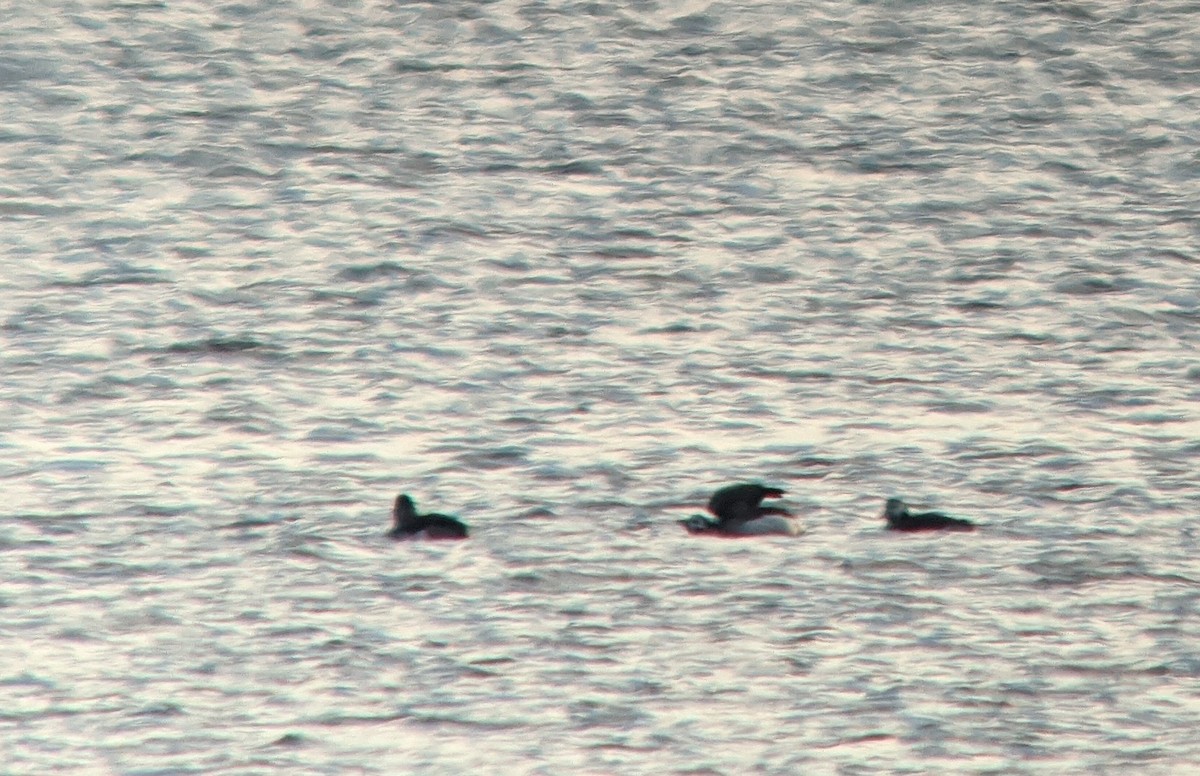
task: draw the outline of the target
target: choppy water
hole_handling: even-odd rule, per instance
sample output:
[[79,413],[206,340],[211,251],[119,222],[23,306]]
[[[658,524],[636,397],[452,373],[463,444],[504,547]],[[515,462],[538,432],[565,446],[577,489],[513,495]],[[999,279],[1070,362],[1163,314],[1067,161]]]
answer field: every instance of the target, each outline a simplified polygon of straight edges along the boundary
[[[2,773],[618,774],[1181,773],[1200,767],[1198,504],[1200,73],[1194,3],[537,2],[65,3],[13,5],[0,28],[0,403]],[[747,478],[786,486],[810,529],[801,539],[733,542],[690,539],[673,521],[702,505],[714,487]],[[403,487],[424,507],[462,514],[475,534],[463,544],[393,544],[384,538],[391,498]],[[877,518],[889,494],[984,522],[974,535],[888,536]]]

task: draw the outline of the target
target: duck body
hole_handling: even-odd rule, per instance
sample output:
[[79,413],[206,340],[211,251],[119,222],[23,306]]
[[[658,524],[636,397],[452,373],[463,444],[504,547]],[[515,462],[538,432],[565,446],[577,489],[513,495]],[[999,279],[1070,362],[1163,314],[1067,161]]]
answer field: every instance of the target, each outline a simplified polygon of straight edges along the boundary
[[406,494],[400,494],[396,500],[393,511],[394,525],[388,536],[394,539],[413,539],[417,538],[438,539],[464,539],[468,537],[468,527],[455,517],[436,513],[421,515],[417,513],[413,500]]
[[971,521],[949,516],[939,512],[912,513],[901,499],[891,497],[886,503],[883,516],[887,521],[887,529],[908,532],[931,531],[937,530],[967,532],[976,529]]
[[719,536],[724,537],[744,537],[774,535],[796,536],[803,533],[803,529],[797,520],[785,516],[770,515],[746,521],[724,524],[705,515],[698,514],[678,521],[691,534]]
[[708,502],[708,510],[714,516],[697,515],[678,521],[690,534],[703,534],[732,537],[775,535],[794,536],[804,532],[802,526],[782,507],[761,504],[765,498],[779,498],[786,493],[781,489],[754,483],[741,483],[721,488],[715,492]]

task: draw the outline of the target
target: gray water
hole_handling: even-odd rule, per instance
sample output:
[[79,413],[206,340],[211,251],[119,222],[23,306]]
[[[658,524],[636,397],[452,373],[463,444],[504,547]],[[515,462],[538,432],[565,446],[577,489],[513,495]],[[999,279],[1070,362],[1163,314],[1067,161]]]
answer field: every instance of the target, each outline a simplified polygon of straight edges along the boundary
[[[924,774],[1181,774],[1200,768],[1197,535],[1200,371],[1200,54],[1196,2],[649,2],[250,2],[10,4],[0,25],[0,479],[0,699],[0,772],[7,774]],[[688,537],[674,521],[701,508],[713,488],[744,479],[781,485],[809,529],[803,537],[734,542]],[[471,524],[467,543],[393,543],[383,536],[398,491]],[[980,522],[974,535],[894,536],[882,530],[882,501],[892,494]]]

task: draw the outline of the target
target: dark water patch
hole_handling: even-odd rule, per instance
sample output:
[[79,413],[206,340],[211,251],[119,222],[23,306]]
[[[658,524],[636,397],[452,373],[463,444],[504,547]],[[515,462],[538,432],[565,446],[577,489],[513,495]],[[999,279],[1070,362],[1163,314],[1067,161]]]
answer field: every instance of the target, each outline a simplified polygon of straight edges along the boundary
[[[722,247],[742,255],[763,252],[772,251],[787,243],[787,238],[780,236],[764,236],[762,237],[746,237],[730,239],[722,241]],[[781,281],[773,280],[757,280],[752,277],[756,273],[750,272],[753,282],[772,283]],[[790,274],[782,270],[774,270],[763,274],[769,276],[773,274]]]
[[1007,309],[1008,306],[1006,302],[993,299],[976,298],[976,299],[956,301],[951,303],[951,308],[962,312],[977,313],[990,313]]
[[639,334],[648,335],[665,334],[669,335],[676,334],[689,334],[698,333],[702,331],[714,331],[718,328],[714,325],[701,327],[685,322],[682,321],[669,324],[642,329],[638,331]]
[[355,443],[365,438],[375,437],[384,433],[387,429],[379,423],[356,417],[348,417],[329,422],[322,423],[309,431],[304,437],[305,441],[326,443],[337,442]]
[[529,508],[519,513],[515,516],[515,520],[519,521],[532,520],[554,520],[560,517],[553,509],[546,507],[538,506]]
[[510,730],[527,728],[531,721],[526,716],[507,715],[498,709],[492,709],[486,712],[482,708],[478,714],[463,713],[459,714],[433,711],[425,712],[414,712],[406,717],[406,721],[413,724],[447,730],[460,728],[468,731],[489,730]]
[[219,179],[229,178],[236,179],[249,179],[268,180],[277,179],[281,176],[275,171],[266,171],[239,164],[226,164],[216,166],[206,172],[205,177]]
[[788,283],[794,280],[796,274],[784,267],[763,265],[754,265],[742,268],[745,279],[755,285],[775,285]]
[[351,308],[364,310],[382,306],[387,302],[387,294],[384,289],[374,287],[350,291],[342,289],[336,290],[313,290],[310,299],[316,303],[332,303],[331,315],[341,315],[347,319],[358,319],[365,323],[373,322],[375,317],[368,317],[362,314],[344,314],[343,308]]
[[82,385],[74,386],[65,391],[59,399],[59,403],[71,405],[81,402],[96,400],[110,401],[125,398],[128,394],[128,385],[107,377]]
[[[414,225],[420,240],[432,243],[455,242],[463,238],[477,240],[496,236],[497,233],[503,233],[506,229],[473,220],[455,219],[438,216],[420,220]],[[436,280],[436,276],[428,275],[428,280]]]
[[[103,516],[99,512],[37,512],[15,511],[4,515],[5,522],[25,522],[37,528],[41,532],[51,536],[74,536],[87,531],[91,520]],[[40,540],[22,539],[19,543],[27,543],[32,547],[54,542]]]
[[11,219],[25,216],[32,217],[64,217],[77,208],[55,204],[43,203],[5,198],[0,200],[0,217]]
[[9,710],[0,710],[0,720],[26,724],[43,719],[70,719],[82,716],[93,719],[96,715],[109,714],[118,714],[125,711],[122,705],[116,702],[110,703],[93,702],[76,706],[59,702],[32,710],[13,711]]
[[1056,292],[1072,295],[1088,296],[1092,295],[1114,293],[1124,290],[1116,279],[1094,276],[1079,276],[1074,274],[1056,281],[1053,287]]
[[53,308],[42,303],[34,303],[6,318],[3,329],[17,333],[27,333],[44,331],[49,327],[64,323],[81,324],[86,322],[78,316],[63,310]]
[[852,164],[854,170],[866,175],[888,176],[900,174],[911,175],[926,175],[939,173],[949,169],[951,165],[947,163],[916,159],[910,160],[905,159],[903,153],[892,156],[880,154],[861,157]]
[[548,414],[543,417],[535,417],[528,415],[515,415],[503,418],[499,420],[500,424],[506,426],[529,431],[534,431],[543,428],[554,421],[554,418]]
[[451,364],[461,362],[472,354],[466,350],[449,348],[434,344],[423,343],[419,344],[411,344],[404,342],[390,342],[385,344],[388,352],[410,356],[424,357],[445,364]]
[[[328,451],[319,453],[312,456],[312,460],[322,463],[328,463],[338,468],[342,468],[349,464],[377,464],[380,460],[378,455],[371,452],[357,452],[353,451],[343,452]],[[376,424],[368,423],[367,428],[372,429],[379,429]]]
[[1047,456],[1055,456],[1058,461],[1068,461],[1066,468],[1082,463],[1081,459],[1073,459],[1068,448],[1040,441],[1033,441],[1021,443],[1013,447],[1000,447],[984,438],[974,437],[961,442],[951,442],[946,445],[947,450],[958,459],[969,461],[973,460],[1020,459],[1027,458],[1038,459]]
[[1151,252],[1154,257],[1182,262],[1188,264],[1195,264],[1200,263],[1200,257],[1192,252],[1186,252],[1181,250],[1163,249],[1157,249]]
[[599,161],[578,159],[555,164],[545,165],[537,169],[543,172],[560,176],[589,176],[600,175],[604,173],[604,167]]
[[22,687],[28,687],[46,690],[50,690],[55,689],[56,684],[51,680],[28,671],[24,671],[10,676],[0,677],[0,686],[17,688]]
[[1134,425],[1152,426],[1167,425],[1186,422],[1190,420],[1191,415],[1181,412],[1172,412],[1158,411],[1160,412],[1130,413],[1121,418],[1122,422]]
[[838,379],[837,375],[830,372],[819,370],[793,369],[786,368],[778,369],[773,369],[757,367],[753,367],[739,370],[735,374],[744,377],[768,380],[778,380],[789,383],[824,383],[833,382]]
[[270,408],[260,403],[246,399],[229,399],[221,402],[204,412],[203,418],[206,423],[231,427],[243,432],[258,435],[278,433],[282,427],[275,418],[275,412]]
[[589,251],[588,255],[604,259],[647,259],[659,256],[660,252],[652,247],[633,244],[607,244]]
[[975,401],[942,399],[934,402],[928,402],[924,406],[933,411],[952,414],[990,413],[995,407],[994,403],[983,401]]
[[152,268],[144,268],[123,264],[113,267],[105,267],[88,272],[78,278],[70,280],[60,280],[50,284],[57,287],[76,288],[133,285],[165,284],[172,282],[165,272]]
[[1126,556],[1108,556],[1102,553],[1086,556],[1062,550],[1044,553],[1038,560],[1020,564],[1021,568],[1036,577],[1035,586],[1044,588],[1063,587],[1077,588],[1090,584],[1121,580],[1144,579],[1148,572],[1141,558]]
[[333,712],[324,713],[308,719],[300,720],[304,722],[329,727],[338,727],[346,725],[358,726],[375,723],[394,723],[412,721],[418,721],[415,714],[410,711],[399,711],[394,713],[382,714],[352,714]]
[[600,727],[609,727],[626,728],[638,726],[648,719],[649,715],[642,709],[630,702],[594,699],[581,699],[572,702],[566,710],[568,718],[573,724],[584,726],[589,729]]
[[[673,272],[660,272],[635,269],[624,276],[631,280],[641,281],[651,290],[679,289],[683,292],[684,298],[694,298],[699,297],[712,298],[719,294],[719,286],[694,271],[683,269]],[[606,274],[612,276],[617,274],[611,266],[594,265],[585,273],[577,274],[577,279]]]
[[1093,678],[1102,677],[1108,679],[1120,677],[1135,677],[1139,676],[1160,677],[1172,675],[1170,664],[1151,663],[1139,665],[1129,665],[1124,663],[1104,661],[1088,662],[1070,662],[1055,666],[1054,673],[1063,675]]
[[1164,311],[1160,313],[1165,319],[1175,322],[1181,322],[1187,325],[1184,327],[1173,327],[1191,333],[1193,327],[1200,323],[1200,308],[1195,307],[1191,307],[1189,302],[1188,308],[1183,308],[1179,307]]
[[637,126],[639,122],[636,116],[630,112],[614,111],[603,111],[594,110],[578,114],[580,125],[600,128],[617,127],[630,127]]
[[184,354],[200,354],[219,355],[236,354],[252,351],[278,350],[265,341],[250,335],[216,335],[211,337],[174,343],[166,348],[166,352]]
[[[1049,478],[1037,478],[1031,484],[1043,491],[1053,500],[1064,503],[1079,504],[1092,504],[1105,502],[1111,497],[1115,486],[1113,482],[1101,481],[1088,481],[1070,477],[1051,477]],[[1071,465],[1071,469],[1086,468],[1083,464]]]
[[[575,339],[581,341],[587,339],[592,332],[590,328],[581,328],[562,325],[554,325],[545,328],[542,332],[542,336],[549,340],[558,340]],[[543,375],[552,374],[560,375],[566,374],[568,370],[560,369],[540,369],[530,373]]]
[[216,526],[221,530],[235,530],[265,528],[277,525],[281,522],[285,522],[287,519],[271,516],[273,517],[249,517],[238,519],[233,522]]
[[[844,462],[840,459],[828,458],[810,455],[801,455],[790,462],[792,466],[805,471],[797,475],[808,478],[825,476]],[[774,452],[773,448],[768,448],[768,452]]]
[[392,65],[392,69],[395,73],[400,74],[448,73],[464,69],[464,65],[456,63],[435,62],[425,58],[413,57],[404,57],[395,61]]
[[1019,264],[1019,257],[1012,255],[1000,255],[981,260],[960,260],[953,269],[947,279],[951,282],[965,284],[973,284],[1008,279]]
[[896,384],[905,385],[927,385],[931,386],[939,384],[937,382],[925,379],[912,378],[900,375],[891,375],[884,377],[880,377],[868,376],[863,378],[863,382],[870,385],[892,385]]
[[1063,336],[1042,332],[1037,332],[1018,330],[1007,330],[988,335],[989,339],[1014,342],[1021,342],[1036,345],[1054,345],[1061,344],[1066,341]]
[[461,667],[461,674],[464,678],[473,679],[503,679],[508,673],[507,667],[493,670],[474,663],[469,663]]
[[[385,590],[386,594],[393,598],[408,600],[415,596],[424,596],[429,597],[431,601],[446,594],[450,590],[460,584],[452,580],[448,580],[441,574],[425,574],[409,572],[402,578],[387,578]],[[396,552],[408,553],[413,542],[392,542]],[[434,644],[434,646],[442,647],[446,644]]]
[[147,517],[175,517],[193,512],[196,508],[196,504],[177,504],[171,505],[160,503],[147,503],[133,506],[135,511]]
[[1092,410],[1123,409],[1152,406],[1158,403],[1159,390],[1151,388],[1138,388],[1131,385],[1118,387],[1102,387],[1078,390],[1072,400],[1072,404],[1080,408]]
[[49,470],[76,473],[74,472],[94,472],[105,469],[113,464],[110,460],[71,457],[67,458],[60,458],[43,462],[40,467],[43,472]]
[[[289,155],[340,155],[371,158],[380,157],[389,157],[403,155],[408,153],[407,149],[403,147],[387,145],[365,145],[357,146],[326,143],[322,144],[315,143],[307,144],[273,140],[263,142],[264,147]],[[435,159],[437,155],[430,155]],[[419,153],[418,157],[425,156]]]
[[1167,662],[1166,667],[1171,675],[1190,678],[1194,679],[1200,677],[1200,658],[1190,655]]
[[845,560],[842,564],[842,570],[848,573],[852,573],[856,576],[861,576],[867,574],[878,574],[882,573],[888,575],[899,573],[925,573],[929,571],[919,559],[884,558],[882,559],[871,559]]
[[178,245],[173,247],[173,252],[179,257],[183,259],[194,259],[205,258],[213,255],[214,251],[212,249],[198,245]]
[[294,748],[299,748],[308,746],[310,742],[306,736],[298,733],[287,733],[269,744],[269,746],[275,747]]
[[924,331],[934,331],[946,328],[949,324],[945,321],[919,314],[908,314],[906,315],[889,317],[885,322],[885,326],[890,329],[908,329]]
[[188,716],[184,707],[176,703],[168,702],[161,702],[157,703],[153,703],[130,712],[130,716],[143,717],[163,717]]
[[335,274],[334,279],[339,281],[358,282],[368,282],[400,276],[406,278],[414,275],[413,271],[398,263],[386,260],[381,262],[344,267]]
[[486,174],[500,174],[520,171],[524,169],[524,164],[514,161],[491,161],[480,163],[476,169],[481,173]]

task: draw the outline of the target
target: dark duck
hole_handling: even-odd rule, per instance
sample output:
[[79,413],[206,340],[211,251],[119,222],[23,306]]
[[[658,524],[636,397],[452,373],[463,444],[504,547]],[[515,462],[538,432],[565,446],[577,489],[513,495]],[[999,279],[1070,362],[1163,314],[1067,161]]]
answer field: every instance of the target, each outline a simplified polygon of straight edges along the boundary
[[456,518],[442,514],[432,513],[421,515],[417,513],[413,500],[406,494],[400,494],[396,499],[393,511],[394,527],[388,534],[391,538],[398,539],[420,538],[437,539],[463,539],[468,537],[468,527]]
[[713,517],[698,514],[679,521],[689,533],[734,537],[773,535],[785,535],[794,536],[803,532],[801,525],[782,507],[762,504],[764,499],[781,497],[785,494],[784,490],[755,483],[742,483],[724,487],[716,491],[710,499],[707,508]]
[[891,530],[911,532],[940,530],[955,531],[973,531],[975,527],[973,523],[963,519],[951,517],[939,512],[912,513],[900,498],[891,498],[887,500],[883,516],[887,521],[887,528]]

